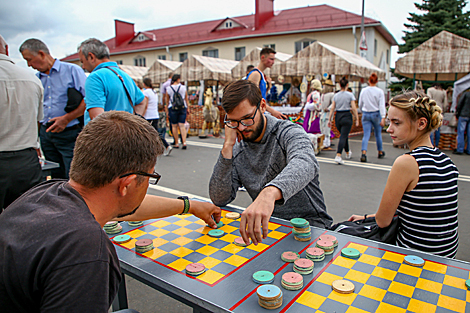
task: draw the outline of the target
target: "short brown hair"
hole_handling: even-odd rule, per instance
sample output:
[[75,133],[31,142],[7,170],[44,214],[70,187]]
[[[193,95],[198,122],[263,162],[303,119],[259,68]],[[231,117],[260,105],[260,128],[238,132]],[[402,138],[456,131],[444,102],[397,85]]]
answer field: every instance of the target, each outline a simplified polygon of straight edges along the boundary
[[101,114],[88,123],[81,132],[76,141],[70,172],[71,179],[83,186],[93,189],[105,186],[124,174],[137,171],[147,171],[156,164],[157,157],[163,153],[163,145],[156,130],[146,121],[140,117],[121,111],[109,111]]
[[267,47],[263,48],[260,52],[260,57],[264,55],[276,54],[276,51],[273,49],[269,47]]
[[152,81],[151,79],[147,77],[148,78],[144,78],[143,80],[143,84],[148,87],[151,88],[152,88]]
[[378,77],[376,73],[374,72],[370,75],[369,79],[369,83],[374,84],[376,84],[378,81]]
[[262,98],[260,90],[258,86],[252,82],[247,80],[238,80],[234,81],[225,87],[223,94],[222,101],[222,106],[226,113],[231,113],[243,100],[247,99],[252,106],[257,106],[261,102]]

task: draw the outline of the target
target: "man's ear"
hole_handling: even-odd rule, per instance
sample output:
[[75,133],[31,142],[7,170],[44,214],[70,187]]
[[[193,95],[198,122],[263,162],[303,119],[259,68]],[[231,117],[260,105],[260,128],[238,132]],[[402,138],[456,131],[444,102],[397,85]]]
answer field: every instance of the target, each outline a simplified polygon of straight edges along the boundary
[[41,59],[44,59],[46,57],[46,53],[44,51],[40,50],[39,50],[37,54],[38,55],[39,55]]
[[265,99],[263,98],[260,103],[260,111],[263,115],[265,113],[266,109],[266,104],[267,106]]
[[117,184],[119,194],[123,197],[127,195],[129,191],[129,187],[133,181],[134,181],[137,179],[137,175],[131,175],[121,178],[116,178],[118,179]]

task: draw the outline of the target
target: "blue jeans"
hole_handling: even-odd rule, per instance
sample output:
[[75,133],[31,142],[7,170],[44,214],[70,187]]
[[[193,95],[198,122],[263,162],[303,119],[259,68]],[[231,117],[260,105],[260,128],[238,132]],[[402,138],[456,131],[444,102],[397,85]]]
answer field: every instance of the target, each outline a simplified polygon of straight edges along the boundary
[[459,117],[458,121],[457,132],[457,152],[459,152],[463,153],[464,152],[465,142],[465,130],[467,133],[467,148],[465,151],[466,153],[470,153],[470,117]]
[[374,128],[374,134],[376,139],[377,151],[383,151],[382,134],[381,136],[382,127],[380,124],[381,120],[380,111],[374,112],[362,112],[362,121],[363,131],[362,148],[361,146],[362,151],[367,151],[368,143],[373,125]]
[[[431,141],[434,146],[437,147],[439,146],[440,136],[440,126],[439,128],[435,130],[435,131],[431,133],[430,138],[431,136]],[[434,137],[435,135],[435,139],[434,141]]]

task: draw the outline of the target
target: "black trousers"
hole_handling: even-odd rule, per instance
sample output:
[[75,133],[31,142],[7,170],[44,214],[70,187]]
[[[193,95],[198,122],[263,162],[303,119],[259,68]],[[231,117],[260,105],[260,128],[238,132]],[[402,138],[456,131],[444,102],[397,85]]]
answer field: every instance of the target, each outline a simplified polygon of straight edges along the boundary
[[353,122],[352,115],[349,111],[337,111],[336,114],[335,119],[335,123],[336,127],[340,133],[340,136],[338,145],[337,149],[337,153],[341,154],[344,147],[345,152],[349,152],[350,151],[349,146],[348,137],[352,127]]
[[30,188],[42,181],[42,172],[38,157],[36,150],[32,148],[22,150],[18,151],[0,152],[0,212],[9,205]]

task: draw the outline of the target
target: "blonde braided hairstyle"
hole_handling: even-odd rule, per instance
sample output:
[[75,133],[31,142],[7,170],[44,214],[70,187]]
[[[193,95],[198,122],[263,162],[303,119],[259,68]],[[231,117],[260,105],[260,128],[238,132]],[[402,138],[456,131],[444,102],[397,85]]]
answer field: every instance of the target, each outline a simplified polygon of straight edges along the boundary
[[442,114],[442,110],[437,104],[434,100],[430,99],[427,95],[420,91],[410,91],[396,96],[389,101],[389,104],[405,111],[413,122],[423,117],[427,120],[427,124],[425,130],[426,132],[430,132],[440,127],[442,123],[443,118]]

